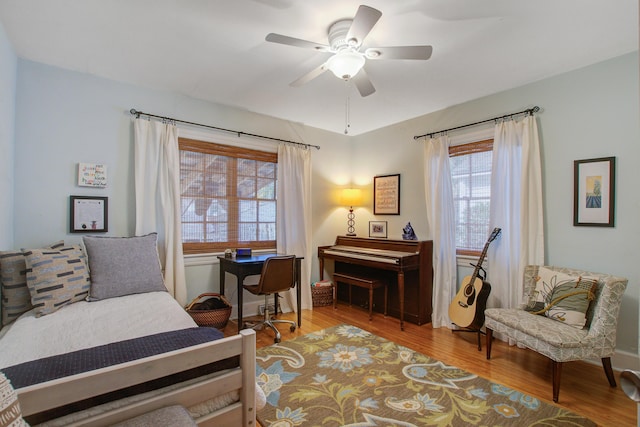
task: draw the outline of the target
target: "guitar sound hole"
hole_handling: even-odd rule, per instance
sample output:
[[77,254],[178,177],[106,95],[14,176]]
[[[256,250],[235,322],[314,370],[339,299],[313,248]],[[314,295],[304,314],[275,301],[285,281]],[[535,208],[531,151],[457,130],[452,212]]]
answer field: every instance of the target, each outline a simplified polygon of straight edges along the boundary
[[465,287],[464,294],[467,298],[468,297],[472,295],[474,290],[473,286],[469,285],[468,285]]

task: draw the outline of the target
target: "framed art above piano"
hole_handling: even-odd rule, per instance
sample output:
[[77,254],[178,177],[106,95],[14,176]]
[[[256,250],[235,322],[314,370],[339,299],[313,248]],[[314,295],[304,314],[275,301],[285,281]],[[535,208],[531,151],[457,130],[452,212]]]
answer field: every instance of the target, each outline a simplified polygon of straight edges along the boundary
[[374,203],[373,210],[374,215],[400,215],[400,173],[391,175],[375,176],[373,182],[373,201]]

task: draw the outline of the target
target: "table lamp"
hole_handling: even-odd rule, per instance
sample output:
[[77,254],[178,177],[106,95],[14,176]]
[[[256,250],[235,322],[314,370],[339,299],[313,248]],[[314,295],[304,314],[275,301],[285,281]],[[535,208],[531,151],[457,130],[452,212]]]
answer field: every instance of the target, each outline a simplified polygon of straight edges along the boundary
[[347,188],[349,189],[343,189],[341,199],[342,204],[349,207],[348,221],[347,224],[348,225],[347,232],[346,236],[356,236],[354,225],[355,225],[353,207],[362,204],[362,194],[360,189]]

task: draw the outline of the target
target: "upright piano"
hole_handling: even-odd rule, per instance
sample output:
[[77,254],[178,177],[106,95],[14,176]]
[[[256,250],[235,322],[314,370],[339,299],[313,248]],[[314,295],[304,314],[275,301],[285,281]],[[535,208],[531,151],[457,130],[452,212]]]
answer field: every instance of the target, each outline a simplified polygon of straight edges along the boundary
[[[325,260],[334,260],[334,272],[371,276],[386,280],[389,285],[388,314],[399,319],[402,329],[404,319],[419,325],[431,322],[432,306],[432,290],[433,270],[432,261],[433,241],[380,239],[344,236],[338,236],[333,246],[318,246],[320,278],[324,279]],[[354,293],[352,302],[362,305],[367,304],[366,295]],[[383,306],[380,295],[376,295],[374,310]],[[337,297],[342,298],[340,292]]]

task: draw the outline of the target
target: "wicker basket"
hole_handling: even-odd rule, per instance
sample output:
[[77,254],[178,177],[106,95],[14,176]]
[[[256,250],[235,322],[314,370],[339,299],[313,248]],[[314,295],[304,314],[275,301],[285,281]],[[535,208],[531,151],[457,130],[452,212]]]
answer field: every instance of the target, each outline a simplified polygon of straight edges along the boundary
[[[203,293],[194,299],[186,308],[187,313],[193,318],[197,325],[202,326],[213,327],[218,329],[222,329],[226,326],[231,314],[232,309],[231,305],[223,295],[216,293]],[[221,308],[211,309],[203,309],[201,308],[205,301],[214,298],[218,300],[225,306]]]
[[311,286],[312,296],[312,302],[314,307],[328,306],[333,304],[333,286]]

